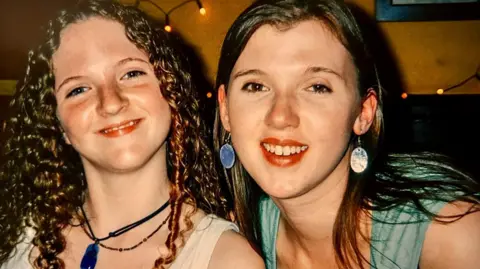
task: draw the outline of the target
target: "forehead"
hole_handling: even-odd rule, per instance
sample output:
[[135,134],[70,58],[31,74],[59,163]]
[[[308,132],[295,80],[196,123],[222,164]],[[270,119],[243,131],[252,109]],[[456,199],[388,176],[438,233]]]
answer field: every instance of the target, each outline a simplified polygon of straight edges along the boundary
[[60,34],[60,44],[58,49],[53,55],[52,59],[55,73],[62,72],[64,68],[84,67],[107,57],[113,61],[117,61],[126,57],[138,57],[145,58],[147,55],[137,48],[126,36],[125,29],[123,25],[118,22],[97,17],[93,17],[68,25]]
[[286,29],[277,27],[272,25],[264,25],[255,31],[242,52],[235,65],[234,70],[248,68],[274,68],[280,66],[299,67],[321,65],[340,72],[346,68],[353,65],[350,55],[338,38],[331,31],[323,22],[316,20],[306,20]]

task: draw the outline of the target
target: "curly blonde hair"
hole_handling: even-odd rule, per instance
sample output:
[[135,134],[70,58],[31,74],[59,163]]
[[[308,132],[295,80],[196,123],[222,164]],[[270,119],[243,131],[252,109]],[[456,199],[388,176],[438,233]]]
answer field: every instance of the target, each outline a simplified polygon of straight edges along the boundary
[[15,251],[27,227],[33,228],[35,234],[32,244],[40,251],[33,264],[36,268],[65,268],[64,263],[58,256],[66,248],[66,241],[61,232],[66,227],[83,218],[77,212],[83,201],[82,196],[86,190],[82,165],[77,152],[63,141],[60,124],[56,116],[56,104],[53,87],[54,83],[51,60],[53,54],[59,46],[60,32],[69,25],[93,17],[99,17],[119,22],[124,25],[127,38],[141,50],[147,53],[160,83],[160,88],[172,111],[172,120],[167,157],[169,176],[172,186],[170,194],[171,210],[168,226],[169,232],[166,242],[169,252],[168,256],[158,258],[154,263],[154,268],[160,268],[174,260],[177,253],[176,240],[193,227],[190,217],[186,216],[187,228],[181,232],[179,224],[182,206],[187,203],[208,213],[212,213],[227,218],[228,205],[221,188],[211,152],[205,140],[206,133],[199,115],[199,105],[187,63],[178,49],[176,41],[170,34],[157,30],[145,15],[137,9],[112,2],[90,0],[80,2],[70,9],[61,11],[57,18],[49,22],[45,42],[36,49],[29,52],[25,77],[19,84],[10,108],[12,114],[3,126],[6,138],[0,175],[0,213],[0,265],[6,262]]

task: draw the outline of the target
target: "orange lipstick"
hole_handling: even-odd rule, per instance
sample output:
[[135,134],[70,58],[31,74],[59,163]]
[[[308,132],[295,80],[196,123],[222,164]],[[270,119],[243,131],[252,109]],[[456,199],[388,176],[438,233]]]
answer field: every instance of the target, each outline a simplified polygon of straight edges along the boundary
[[300,162],[306,152],[309,148],[308,146],[297,141],[289,139],[282,140],[275,138],[270,137],[262,140],[260,144],[260,147],[266,160],[271,164],[278,167],[289,167],[294,165]]
[[110,125],[98,131],[97,132],[97,133],[109,138],[113,138],[122,136],[130,133],[134,131],[139,125],[142,120],[143,119],[133,119],[135,120],[131,120],[120,122],[122,123]]

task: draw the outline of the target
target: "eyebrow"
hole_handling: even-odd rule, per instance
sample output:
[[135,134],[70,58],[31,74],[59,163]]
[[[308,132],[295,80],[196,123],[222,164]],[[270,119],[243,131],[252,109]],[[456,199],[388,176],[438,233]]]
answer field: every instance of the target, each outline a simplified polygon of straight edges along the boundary
[[340,74],[333,70],[325,67],[319,66],[310,66],[312,67],[308,67],[304,73],[304,74],[315,73],[321,73],[321,72],[325,73],[329,73],[334,75],[343,80],[344,80],[343,76],[340,75]]
[[119,61],[119,62],[115,64],[115,66],[119,66],[124,64],[128,62],[134,61],[138,61],[144,63],[149,64],[151,63],[140,58],[134,57],[129,57],[124,59],[123,59]]
[[64,85],[73,80],[79,79],[83,77],[81,76],[73,76],[69,77],[62,81],[59,85],[57,89],[55,89],[55,92],[59,92],[57,91],[60,90],[63,86]]
[[[149,62],[144,60],[140,58],[134,57],[129,57],[124,59],[123,59],[116,63],[115,66],[120,66],[128,62],[136,61],[148,64],[150,64]],[[61,82],[56,90],[57,91],[70,81],[82,78],[82,76],[72,76],[67,78]]]
[[232,80],[234,80],[238,78],[239,77],[250,75],[263,75],[267,74],[265,72],[258,69],[249,69],[245,70],[242,70],[238,72],[237,72],[233,75]]
[[[332,74],[338,77],[343,80],[345,79],[340,75],[340,74],[333,70],[332,69],[320,66],[310,66],[312,67],[308,67],[305,71],[304,74],[314,73],[318,73],[323,72]],[[232,80],[236,79],[239,77],[250,75],[263,75],[267,74],[263,71],[258,69],[248,69],[246,70],[242,70],[234,74]]]

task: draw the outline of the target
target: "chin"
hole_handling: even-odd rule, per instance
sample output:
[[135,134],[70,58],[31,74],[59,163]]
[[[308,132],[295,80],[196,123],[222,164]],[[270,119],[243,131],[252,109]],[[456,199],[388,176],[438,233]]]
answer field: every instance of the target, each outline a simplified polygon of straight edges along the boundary
[[119,173],[123,173],[132,172],[140,169],[148,165],[152,161],[152,157],[156,154],[151,155],[144,152],[137,152],[125,151],[120,153],[114,154],[96,162],[96,166],[112,172]]
[[292,180],[288,178],[276,177],[270,177],[266,178],[264,177],[265,180],[256,180],[257,183],[262,189],[265,193],[274,198],[281,199],[288,199],[297,197],[303,194],[302,189],[298,181]]
[[104,166],[108,169],[113,172],[119,173],[123,173],[132,172],[140,169],[146,165],[147,161],[138,160],[136,159],[125,159],[119,158],[112,162]]

